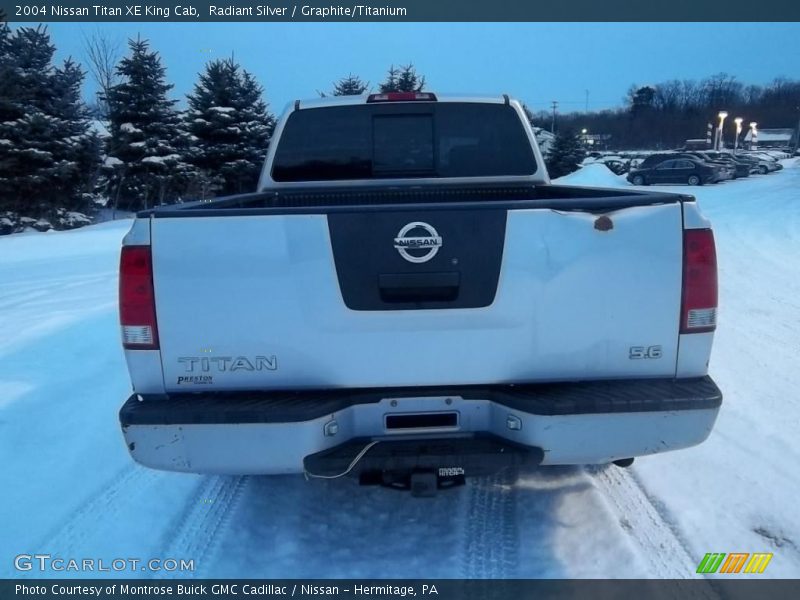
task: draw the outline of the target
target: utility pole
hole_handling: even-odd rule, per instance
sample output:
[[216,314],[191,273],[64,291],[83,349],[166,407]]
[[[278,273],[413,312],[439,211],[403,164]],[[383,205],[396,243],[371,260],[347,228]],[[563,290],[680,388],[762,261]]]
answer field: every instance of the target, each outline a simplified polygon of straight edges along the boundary
[[587,88],[585,91],[586,100],[585,103],[585,112],[588,113],[589,111],[589,91]]
[[552,116],[551,129],[551,133],[555,134],[555,128],[556,112],[558,104],[558,102],[556,101],[552,101]]

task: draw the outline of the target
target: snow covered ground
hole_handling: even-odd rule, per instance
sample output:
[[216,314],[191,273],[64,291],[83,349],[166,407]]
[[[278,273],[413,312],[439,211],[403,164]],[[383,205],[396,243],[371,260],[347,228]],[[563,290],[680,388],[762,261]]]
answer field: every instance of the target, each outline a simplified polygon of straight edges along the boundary
[[[800,360],[800,162],[785,161],[786,169],[774,174],[699,188],[664,186],[665,190],[695,193],[717,231],[722,309],[710,371],[726,396],[720,418],[708,442],[696,448],[639,460],[632,469],[550,468],[522,473],[516,484],[503,476],[472,481],[467,486],[426,501],[383,489],[360,488],[352,481],[305,482],[302,477],[213,477],[152,472],[131,463],[117,426],[117,411],[130,389],[118,337],[116,301],[118,247],[130,222],[112,222],[68,232],[0,237],[0,501],[3,529],[0,539],[0,577],[42,576],[14,571],[13,558],[20,553],[43,553],[71,558],[195,559],[195,576],[324,577],[695,577],[694,568],[706,552],[774,552],[764,577],[800,577],[800,435]],[[591,165],[560,181],[570,184],[631,187],[601,165]],[[135,576],[160,576],[165,573],[137,572]],[[79,575],[51,572],[50,576]]]

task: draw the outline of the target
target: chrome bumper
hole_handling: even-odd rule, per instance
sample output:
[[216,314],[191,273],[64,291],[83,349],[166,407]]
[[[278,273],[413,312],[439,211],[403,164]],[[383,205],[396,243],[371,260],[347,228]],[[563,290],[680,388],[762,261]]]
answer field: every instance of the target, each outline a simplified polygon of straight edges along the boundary
[[[485,433],[521,445],[543,450],[543,465],[598,464],[689,447],[703,442],[711,432],[721,404],[722,395],[709,377],[686,380],[651,380],[463,388],[459,390],[362,390],[284,394],[229,394],[161,399],[131,397],[120,411],[121,428],[133,459],[151,468],[175,471],[226,474],[265,474],[302,473],[304,458],[356,439],[393,440],[467,438]],[[433,426],[424,426],[427,415],[456,415],[447,419],[429,419]],[[388,418],[405,415],[422,416],[421,421]]]

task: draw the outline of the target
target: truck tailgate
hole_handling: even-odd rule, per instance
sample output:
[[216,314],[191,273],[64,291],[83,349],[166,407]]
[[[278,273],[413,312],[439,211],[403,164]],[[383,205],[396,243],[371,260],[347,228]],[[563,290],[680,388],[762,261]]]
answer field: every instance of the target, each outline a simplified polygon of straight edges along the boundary
[[543,208],[499,209],[486,202],[458,209],[407,207],[321,214],[249,214],[245,215],[158,217],[150,219],[154,282],[163,374],[167,391],[454,385],[632,377],[675,376],[682,284],[682,210],[680,202],[621,208],[604,214]]

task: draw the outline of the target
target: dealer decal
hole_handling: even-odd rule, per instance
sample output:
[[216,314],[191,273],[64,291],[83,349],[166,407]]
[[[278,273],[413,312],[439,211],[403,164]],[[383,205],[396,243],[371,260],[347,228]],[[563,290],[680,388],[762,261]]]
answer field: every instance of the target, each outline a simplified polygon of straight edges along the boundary
[[198,375],[196,376],[179,376],[177,379],[177,384],[213,384],[213,376],[207,375]]

